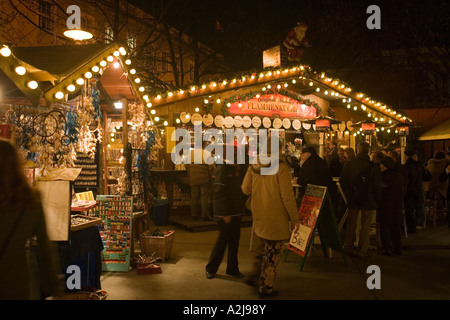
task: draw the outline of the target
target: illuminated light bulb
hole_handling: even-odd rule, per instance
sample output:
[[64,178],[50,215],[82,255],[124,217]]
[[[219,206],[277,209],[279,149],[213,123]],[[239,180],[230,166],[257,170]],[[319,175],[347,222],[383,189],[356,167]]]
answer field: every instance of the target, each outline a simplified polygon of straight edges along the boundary
[[243,82],[247,79],[245,77],[242,77],[241,81]]
[[29,88],[35,90],[33,89],[37,89],[38,85],[38,83],[36,81],[32,80],[33,81],[29,81],[27,84],[27,85]]
[[140,78],[136,78],[135,81],[136,83],[140,83],[141,79],[140,81]]
[[336,94],[333,92],[331,92],[331,95],[334,96]]
[[261,73],[259,75],[260,78],[264,77],[264,75],[265,74]]
[[356,105],[353,109],[356,111],[357,110],[357,106]]
[[94,66],[90,69],[94,72],[99,72],[100,68],[98,66]]
[[188,113],[186,116],[186,119],[189,119],[190,117],[190,115]]
[[101,67],[106,67],[107,63],[107,62],[103,60],[99,63]]
[[377,121],[378,121],[378,117],[375,117],[374,120]]
[[363,105],[361,105],[362,110],[364,110],[365,112],[366,108],[364,105]]
[[350,109],[351,105],[349,104],[347,104],[347,108]]
[[252,81],[255,77],[253,74],[251,77]]
[[19,66],[15,68],[15,72],[19,75],[23,75],[27,72],[26,71],[25,67],[21,66]]
[[144,100],[148,101],[149,99],[148,95],[144,95],[143,98]]
[[167,126],[168,125],[168,121],[164,121],[164,126]]
[[343,100],[342,98],[342,102],[345,103],[348,101],[344,98]]
[[391,124],[392,124],[392,120],[389,120],[388,123]]
[[136,70],[135,69],[131,69],[129,72],[132,74],[135,74],[136,72]]
[[231,107],[231,103],[227,103],[227,107]]
[[11,49],[10,51],[9,47],[5,46],[3,46],[1,50],[0,48],[0,54],[5,57],[7,57],[11,55]]
[[288,87],[288,84],[286,83],[285,82],[284,87]]
[[384,131],[384,127],[383,128],[382,126],[381,131]]
[[213,82],[212,85],[214,87],[218,86],[217,85],[216,82]]
[[71,85],[67,86],[67,90],[70,92],[74,92],[76,88],[72,83]]
[[266,87],[264,87],[263,86],[262,91],[266,91]]
[[64,97],[64,96],[63,92],[60,91],[55,94],[55,98],[59,99],[63,99]]
[[239,103],[238,106],[240,108],[242,108],[243,104],[242,106],[242,103]]
[[278,69],[276,73],[277,73],[278,76],[280,73],[280,71]]
[[128,58],[125,62],[126,65],[130,65],[131,64],[131,60],[129,59]]
[[352,134],[355,136],[356,136],[356,133]]
[[92,73],[90,72],[86,72],[85,75],[85,77],[89,79],[92,78]]
[[384,120],[384,118],[380,118],[380,121],[383,122]]
[[270,70],[267,74],[268,76],[272,76],[272,72]]
[[176,120],[176,123],[180,123],[180,119],[178,117]]
[[157,115],[154,119],[157,123],[160,119]]
[[194,87],[193,85],[191,88],[191,91],[195,91],[196,89],[195,85]]
[[219,97],[216,101],[217,104],[218,102],[218,105],[221,101],[221,99]]
[[156,98],[158,100],[162,99],[161,98],[161,95],[157,95]]
[[227,81],[225,79],[222,83],[222,85],[226,85],[227,83]]
[[277,85],[277,89],[281,89],[281,85]]
[[152,103],[149,102],[146,104],[148,108],[152,107]]
[[144,92],[145,88],[141,86],[140,88],[139,86],[139,91],[142,92]]
[[294,80],[293,78],[292,83],[295,84],[296,82],[295,78]]
[[184,94],[184,92],[185,91],[181,90],[180,89],[179,94],[183,95],[181,94]]
[[202,87],[202,89],[205,89],[206,87],[207,86],[203,84]]
[[326,94],[324,95],[328,95],[328,91],[323,92]]
[[155,109],[153,109],[149,112],[152,112],[150,113],[154,115],[156,113]]
[[267,88],[270,89],[271,87],[270,83],[268,86],[267,84]]
[[372,116],[370,112],[368,115],[368,117],[371,117]]
[[117,50],[119,51],[121,55],[126,55],[126,49],[123,47],[121,47]]
[[309,86],[313,86],[313,82],[311,82],[310,81]]
[[83,85],[84,83],[84,79],[82,78],[78,78],[76,81],[77,84],[79,85]]
[[107,61],[110,62],[112,62],[114,59],[114,57],[110,55],[110,56],[107,57]]
[[195,109],[196,112],[199,112],[199,108],[197,106]]
[[254,97],[259,98],[260,98],[260,95],[258,94]]
[[119,62],[114,62],[113,66],[115,67],[113,68],[117,68],[115,69],[119,68],[120,64]]
[[119,51],[115,50],[117,51],[114,51],[113,55],[117,57],[120,55]]
[[320,88],[316,88],[316,92],[320,92]]

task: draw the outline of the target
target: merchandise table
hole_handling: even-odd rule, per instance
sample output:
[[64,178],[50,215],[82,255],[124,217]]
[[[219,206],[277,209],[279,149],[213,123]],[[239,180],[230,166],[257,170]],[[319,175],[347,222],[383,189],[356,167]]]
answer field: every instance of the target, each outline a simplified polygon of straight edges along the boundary
[[67,267],[71,265],[76,265],[80,267],[81,271],[81,289],[84,291],[91,291],[100,290],[101,288],[100,278],[102,269],[102,263],[101,254],[103,249],[103,245],[97,225],[80,230],[70,232],[68,242],[60,242],[59,246],[59,250],[61,265],[64,274],[66,274]]

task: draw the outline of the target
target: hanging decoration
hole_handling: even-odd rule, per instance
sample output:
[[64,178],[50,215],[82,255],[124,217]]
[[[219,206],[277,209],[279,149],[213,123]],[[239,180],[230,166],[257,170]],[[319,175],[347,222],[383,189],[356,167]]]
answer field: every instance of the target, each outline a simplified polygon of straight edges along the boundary
[[78,142],[76,147],[76,151],[87,154],[90,158],[94,159],[97,145],[97,142],[100,142],[102,139],[102,131],[100,118],[97,118],[96,128],[93,130],[91,130],[91,126],[96,124],[91,121],[96,118],[94,105],[92,96],[83,96],[78,102],[77,109],[76,107],[78,118]]

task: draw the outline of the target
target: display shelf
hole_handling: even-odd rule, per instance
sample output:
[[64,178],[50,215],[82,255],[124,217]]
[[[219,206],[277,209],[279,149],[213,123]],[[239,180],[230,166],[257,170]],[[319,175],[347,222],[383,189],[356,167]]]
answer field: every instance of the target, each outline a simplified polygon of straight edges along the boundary
[[96,199],[98,203],[96,214],[97,217],[101,218],[102,222],[99,226],[100,233],[103,243],[104,248],[102,254],[102,271],[129,271],[130,263],[131,245],[133,206],[133,196],[127,196],[103,195],[98,195]]

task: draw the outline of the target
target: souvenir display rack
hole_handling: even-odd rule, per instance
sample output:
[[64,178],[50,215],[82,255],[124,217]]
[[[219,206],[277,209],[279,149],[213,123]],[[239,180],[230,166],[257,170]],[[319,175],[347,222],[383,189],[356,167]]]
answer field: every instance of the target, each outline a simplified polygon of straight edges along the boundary
[[102,266],[102,271],[129,271],[130,264],[131,246],[133,203],[133,196],[102,195],[98,195],[96,199],[98,203],[96,214],[104,222],[98,226],[103,243]]
[[77,157],[74,163],[77,167],[81,167],[82,169],[80,174],[74,182],[74,188],[99,188],[99,181],[98,176],[99,178],[98,157],[98,151],[96,151],[93,159],[85,153],[77,152]]

